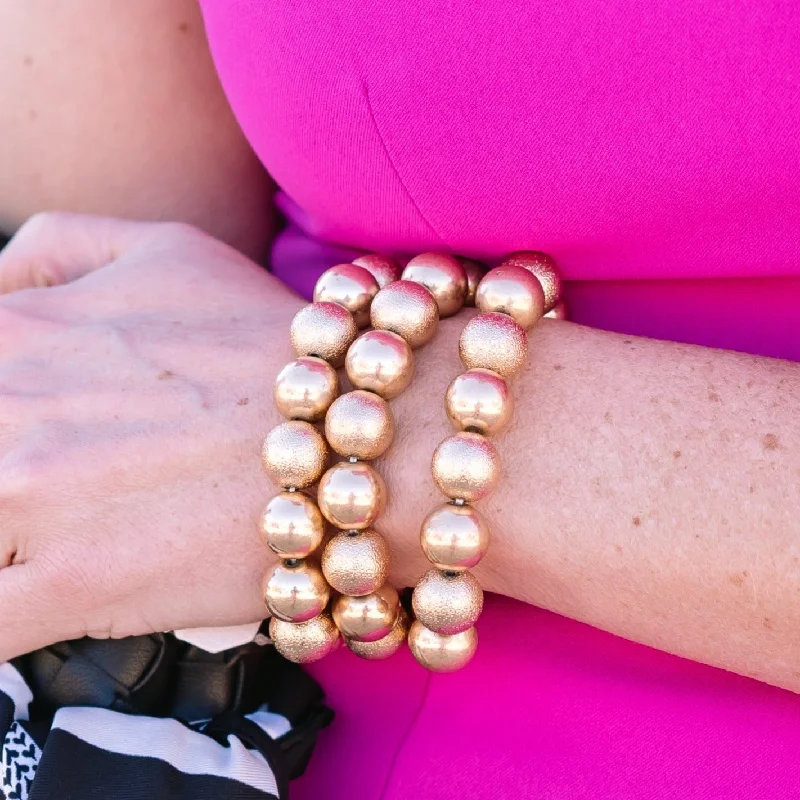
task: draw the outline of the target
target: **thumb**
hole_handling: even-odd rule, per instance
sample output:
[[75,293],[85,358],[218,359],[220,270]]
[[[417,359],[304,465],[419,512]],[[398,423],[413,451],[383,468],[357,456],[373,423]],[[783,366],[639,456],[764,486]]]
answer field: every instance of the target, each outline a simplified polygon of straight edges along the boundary
[[62,212],[44,212],[31,217],[19,230],[0,254],[0,295],[24,289],[52,286],[71,282],[114,261],[134,244],[150,226],[146,223]]

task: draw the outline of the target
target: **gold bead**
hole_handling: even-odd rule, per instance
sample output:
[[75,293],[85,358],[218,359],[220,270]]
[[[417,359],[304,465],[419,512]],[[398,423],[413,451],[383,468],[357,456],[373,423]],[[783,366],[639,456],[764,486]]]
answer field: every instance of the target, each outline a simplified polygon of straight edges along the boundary
[[538,280],[527,270],[513,266],[501,266],[490,270],[482,279],[476,293],[476,307],[483,312],[498,312],[511,316],[526,332],[544,315],[544,293]]
[[296,663],[309,663],[319,660],[335,650],[339,642],[339,631],[328,614],[323,614],[303,623],[290,623],[274,617],[269,622],[269,635],[277,651],[287,659]]
[[323,418],[328,408],[338,394],[338,379],[335,370],[323,359],[312,357],[301,357],[285,366],[278,375],[274,388],[274,400],[279,411],[288,418],[316,422]]
[[319,278],[315,286],[313,298],[315,302],[331,302],[339,304],[351,313],[358,328],[365,328],[369,323],[369,307],[379,288],[376,280],[369,271],[352,263],[335,265],[324,272]]
[[372,330],[363,334],[353,343],[348,351],[345,362],[346,372],[351,382],[358,388],[372,391],[386,399],[394,398],[407,388],[413,376],[414,370],[414,359],[409,345],[397,334],[381,330]]
[[467,291],[467,279],[464,269],[454,256],[438,253],[424,253],[411,259],[403,271],[400,279],[418,282],[426,287],[436,300],[441,318],[452,316],[463,306]]
[[296,314],[291,324],[290,335],[292,346],[297,356],[315,356],[323,359],[336,368],[342,366],[348,349],[357,336],[357,327],[352,315],[340,305],[330,302],[321,302],[307,305]]
[[374,328],[390,331],[401,336],[411,348],[417,348],[427,343],[435,334],[438,327],[439,313],[437,304],[430,292],[424,286],[412,281],[400,280],[381,290],[375,298],[371,307],[371,323]]
[[500,472],[500,461],[498,452],[492,443],[479,434],[468,432],[462,432],[443,440],[434,453],[431,466],[434,479],[440,490],[451,499],[473,502],[486,496],[496,486]]
[[477,289],[480,282],[485,273],[485,269],[483,265],[476,261],[465,257],[457,257],[465,272],[467,280],[467,291],[464,303],[464,307],[474,307]]
[[423,576],[415,588],[412,597],[412,605],[415,616],[425,627],[437,633],[450,635],[460,633],[472,627],[480,616],[483,606],[483,593],[479,583],[470,572],[465,572],[445,574],[437,569],[431,569]]
[[270,479],[283,488],[305,488],[317,480],[325,468],[328,456],[328,448],[322,436],[310,423],[302,421],[288,421],[277,426],[270,431],[265,439],[262,451],[262,458],[265,469]]
[[464,632],[452,635],[439,634],[426,628],[421,622],[415,621],[412,625],[408,635],[409,647],[416,660],[424,667],[434,672],[442,673],[453,672],[465,666],[472,658],[477,648],[478,640],[476,628],[471,628]]
[[562,280],[555,262],[550,256],[544,253],[533,251],[520,251],[510,255],[502,262],[500,266],[516,266],[524,268],[531,272],[539,281],[543,289],[545,297],[545,311],[549,312],[558,302],[563,293]]
[[321,571],[303,560],[294,564],[280,563],[275,566],[265,583],[264,596],[266,607],[273,616],[289,622],[305,622],[320,614],[325,608],[329,600],[329,588]]
[[282,492],[270,500],[261,521],[260,530],[264,542],[274,552],[286,559],[303,559],[318,548],[324,536],[324,521],[321,513],[312,499],[301,492]]
[[375,642],[390,633],[397,619],[400,609],[398,593],[391,584],[387,583],[373,593],[361,597],[339,596],[333,605],[333,618],[341,633],[347,638],[363,642]]
[[465,325],[459,340],[459,352],[462,362],[468,369],[481,368],[492,370],[508,380],[521,370],[527,360],[528,344],[525,332],[521,326],[505,314],[489,312],[476,315]]
[[370,527],[382,512],[386,502],[386,491],[384,481],[378,472],[368,464],[363,462],[353,463],[343,462],[336,465],[327,471],[320,481],[318,492],[318,501],[320,509],[327,520],[343,530],[360,530]]
[[362,390],[356,390],[340,396],[331,406],[325,420],[325,434],[330,447],[341,456],[368,460],[377,458],[384,453],[391,443],[394,435],[394,423],[392,413],[386,400],[374,393]]
[[475,431],[484,435],[493,435],[503,428],[512,416],[514,404],[513,397],[505,380],[497,373],[484,369],[472,369],[456,377],[447,389],[445,400],[445,407],[449,418],[458,429]]
[[346,646],[354,653],[362,658],[370,660],[382,660],[388,658],[396,653],[406,640],[410,624],[409,618],[405,611],[401,608],[396,621],[391,631],[385,637],[373,642],[361,642],[350,639],[345,639]]
[[547,318],[559,320],[568,320],[569,318],[568,310],[566,305],[563,301],[558,303],[549,311],[544,316]]
[[489,530],[481,514],[470,505],[459,506],[451,503],[443,505],[429,514],[422,524],[421,533],[421,546],[428,559],[440,570],[458,571],[474,567],[479,563],[487,551],[489,542]]
[[375,279],[378,284],[379,288],[383,288],[390,283],[399,280],[402,271],[399,265],[392,259],[387,256],[378,254],[367,254],[354,259],[352,263],[367,270]]
[[328,542],[322,556],[322,570],[329,584],[337,591],[344,595],[361,596],[374,592],[384,584],[388,575],[389,559],[389,550],[384,538],[373,530],[367,529],[360,531],[350,531],[339,533]]

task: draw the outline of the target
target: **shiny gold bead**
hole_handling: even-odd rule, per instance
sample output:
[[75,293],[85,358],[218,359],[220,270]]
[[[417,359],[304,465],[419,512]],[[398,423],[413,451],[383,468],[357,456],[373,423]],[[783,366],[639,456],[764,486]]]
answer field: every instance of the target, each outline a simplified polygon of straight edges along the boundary
[[343,462],[336,465],[327,471],[320,481],[318,492],[318,501],[320,509],[327,520],[343,530],[360,530],[370,527],[382,512],[386,502],[386,490],[384,482],[379,473],[366,462],[351,463]]
[[457,505],[450,503],[442,506],[431,512],[421,525],[421,546],[426,556],[438,569],[450,571],[459,571],[476,566],[487,552],[489,541],[489,530],[481,514],[470,505]]
[[390,633],[397,619],[400,609],[398,593],[391,584],[386,583],[374,593],[358,597],[344,596],[338,597],[333,606],[333,618],[342,635],[350,639],[363,642],[373,642],[383,638]]
[[505,380],[497,373],[484,369],[471,369],[455,378],[446,391],[445,406],[449,418],[458,429],[475,431],[484,435],[493,435],[503,428],[511,418],[514,406],[513,397]]
[[378,284],[379,288],[383,288],[389,284],[400,279],[402,269],[395,261],[387,256],[378,254],[368,254],[353,259],[352,263],[367,270],[375,279]]
[[265,583],[264,596],[266,607],[273,616],[289,622],[304,622],[315,617],[325,609],[329,600],[329,588],[321,571],[303,560],[293,564],[281,562],[275,566]]
[[485,273],[485,269],[483,265],[476,261],[465,257],[457,257],[465,272],[467,280],[467,291],[464,303],[464,307],[474,307],[477,289],[480,282]]
[[516,266],[524,268],[531,272],[539,281],[543,289],[545,297],[545,311],[549,312],[558,302],[562,295],[563,290],[561,277],[555,262],[550,256],[544,253],[533,251],[520,251],[510,255],[502,262],[500,266]]
[[274,552],[286,559],[303,559],[318,548],[324,536],[324,521],[321,513],[313,500],[301,492],[282,492],[270,500],[261,520],[260,529],[263,541]]
[[388,574],[389,562],[389,549],[383,537],[372,529],[359,531],[350,531],[339,533],[328,542],[322,555],[322,570],[329,584],[337,591],[344,595],[359,596],[373,593],[385,583]]
[[544,315],[544,293],[538,280],[527,270],[513,265],[493,268],[482,279],[476,293],[476,307],[483,312],[498,312],[511,316],[526,332]]
[[287,659],[296,663],[310,663],[321,659],[335,650],[340,640],[338,628],[327,614],[322,614],[304,623],[290,623],[274,617],[269,622],[269,635],[277,651]]
[[450,635],[439,634],[426,628],[421,622],[415,621],[412,625],[408,635],[409,647],[416,660],[424,667],[434,672],[442,673],[453,672],[465,666],[473,657],[477,648],[478,641],[477,630],[473,627],[461,633]]
[[316,283],[313,296],[314,302],[331,302],[339,304],[351,313],[358,328],[365,328],[369,323],[369,307],[379,288],[377,281],[369,271],[353,263],[336,265],[323,273]]
[[498,452],[492,443],[479,434],[468,432],[461,432],[444,440],[437,448],[434,453],[431,467],[434,480],[441,491],[452,500],[463,500],[467,502],[473,502],[484,497],[496,486],[500,473],[500,461]]
[[356,390],[340,396],[329,408],[325,421],[325,434],[330,447],[341,456],[368,460],[377,458],[384,453],[391,443],[394,435],[394,423],[392,413],[386,400],[374,393],[362,390]]
[[372,330],[363,334],[353,343],[348,351],[345,362],[346,372],[351,382],[358,388],[372,391],[386,399],[394,398],[407,388],[413,376],[414,370],[414,360],[410,347],[403,338],[392,332],[381,330]]
[[558,303],[549,311],[544,316],[547,318],[559,320],[569,320],[568,308],[563,301]]
[[338,394],[338,379],[335,370],[323,359],[312,357],[301,357],[285,366],[278,374],[274,388],[274,400],[279,411],[288,418],[316,422],[323,418],[328,408]]
[[507,315],[495,312],[489,312],[476,315],[465,325],[459,340],[459,352],[462,362],[468,369],[481,368],[492,370],[508,380],[520,371],[526,362],[528,347],[526,334],[522,327]]
[[437,569],[431,569],[423,576],[415,588],[412,597],[412,605],[415,616],[425,627],[437,633],[450,635],[460,633],[472,627],[480,616],[483,606],[483,593],[479,583],[470,572],[465,572],[445,574]]
[[310,423],[302,421],[288,421],[277,426],[268,433],[262,449],[262,458],[265,469],[270,479],[283,488],[305,488],[317,480],[325,468],[328,456],[328,448],[322,436]]
[[401,336],[411,348],[418,348],[432,339],[438,327],[439,313],[437,304],[430,292],[423,286],[413,281],[399,280],[381,290],[375,298],[371,307],[371,323],[374,328],[390,331]]
[[342,366],[348,349],[357,336],[357,327],[352,315],[340,305],[330,302],[321,302],[307,305],[296,314],[291,324],[290,335],[292,346],[297,356],[315,356],[323,359],[336,368]]
[[441,318],[452,316],[463,306],[467,291],[467,279],[464,269],[454,256],[438,253],[425,253],[410,259],[401,276],[403,280],[414,281],[426,287],[436,300]]
[[391,631],[385,637],[373,642],[361,642],[350,639],[345,639],[346,646],[354,653],[362,658],[370,660],[382,660],[390,657],[396,653],[406,640],[411,622],[406,612],[401,608],[396,621]]

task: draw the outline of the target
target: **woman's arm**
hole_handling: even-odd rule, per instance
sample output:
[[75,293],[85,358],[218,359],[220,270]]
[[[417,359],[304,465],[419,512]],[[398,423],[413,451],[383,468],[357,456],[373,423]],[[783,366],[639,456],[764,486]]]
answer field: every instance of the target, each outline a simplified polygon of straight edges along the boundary
[[206,43],[201,16],[195,0],[143,0],[112,2],[105,0],[0,0],[0,230],[11,234],[26,218],[42,210],[79,211],[150,220],[191,222],[251,256],[261,258],[269,241],[272,221],[271,184],[236,123],[219,84]]

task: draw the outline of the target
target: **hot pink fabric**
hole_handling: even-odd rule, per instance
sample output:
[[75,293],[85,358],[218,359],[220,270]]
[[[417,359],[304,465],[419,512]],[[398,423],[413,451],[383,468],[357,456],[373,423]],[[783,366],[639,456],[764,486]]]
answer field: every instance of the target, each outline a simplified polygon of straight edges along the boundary
[[[290,223],[273,251],[272,269],[306,296],[320,270],[360,249],[403,254],[442,248],[492,261],[515,249],[537,248],[554,254],[570,282],[568,296],[574,319],[596,327],[800,360],[800,6],[790,0],[482,0],[464,3],[422,0],[205,0],[204,10],[214,57],[233,108],[252,145],[281,188],[279,202]],[[428,676],[405,653],[384,664],[366,664],[343,652],[313,667],[338,715],[293,796],[309,798],[488,798],[792,798],[800,796],[800,701],[788,693],[639,646],[549,613],[492,597],[480,623],[482,646],[472,666],[455,676]]]

